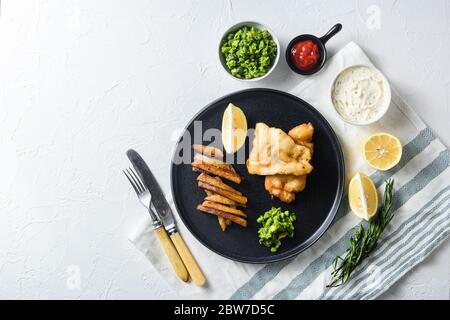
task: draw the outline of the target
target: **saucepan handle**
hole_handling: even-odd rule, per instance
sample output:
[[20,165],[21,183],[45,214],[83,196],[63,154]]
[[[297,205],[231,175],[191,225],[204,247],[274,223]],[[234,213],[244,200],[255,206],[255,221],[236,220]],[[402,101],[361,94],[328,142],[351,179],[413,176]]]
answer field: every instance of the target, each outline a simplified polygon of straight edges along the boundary
[[327,41],[334,36],[339,32],[342,30],[342,24],[338,23],[339,24],[334,25],[325,35],[320,38],[321,42],[324,44],[326,44]]

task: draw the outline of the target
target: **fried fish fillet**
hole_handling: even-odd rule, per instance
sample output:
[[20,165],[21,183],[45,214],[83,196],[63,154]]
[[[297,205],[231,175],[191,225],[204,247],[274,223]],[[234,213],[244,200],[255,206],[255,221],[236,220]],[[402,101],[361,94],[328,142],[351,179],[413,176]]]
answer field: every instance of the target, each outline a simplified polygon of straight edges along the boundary
[[288,192],[300,192],[304,190],[306,186],[306,175],[299,176],[287,175],[274,175],[272,176],[266,176],[265,181],[265,186],[268,191],[271,191],[268,189],[281,189]]
[[250,174],[265,175],[276,175],[276,174],[300,176],[310,173],[313,169],[312,165],[309,162],[312,156],[310,149],[304,146],[296,144],[290,136],[280,129],[276,128],[272,128],[263,123],[257,123],[255,129],[255,135],[252,150],[247,161],[247,169]]
[[271,176],[265,176],[265,189],[272,195],[278,198],[283,202],[290,203],[295,200],[295,193],[300,192],[304,190],[306,186],[306,175],[299,176],[289,175],[275,175]]
[[[289,203],[295,200],[295,193],[303,191],[306,186],[306,175],[299,176],[291,175],[274,175],[272,176],[266,176],[265,181],[265,189],[272,195],[279,198],[282,202]],[[293,139],[296,144],[306,146],[309,150],[312,158],[313,148],[312,137],[315,129],[311,123],[304,123],[290,130],[288,134]]]
[[306,123],[299,125],[291,129],[288,134],[290,137],[294,139],[295,143],[302,145],[305,143],[311,143],[314,132],[314,128],[312,124],[310,123]]

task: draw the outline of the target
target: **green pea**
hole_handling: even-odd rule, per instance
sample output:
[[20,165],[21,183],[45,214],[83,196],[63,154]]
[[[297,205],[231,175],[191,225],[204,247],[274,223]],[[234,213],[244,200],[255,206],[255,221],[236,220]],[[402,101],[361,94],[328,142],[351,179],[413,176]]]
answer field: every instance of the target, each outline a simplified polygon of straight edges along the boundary
[[[257,222],[262,226],[258,229],[259,243],[269,248],[271,252],[275,253],[281,245],[281,239],[288,238],[286,237],[292,238],[294,235],[294,226],[292,222],[296,220],[296,216],[295,213],[291,213],[287,210],[282,212],[281,208],[273,208],[258,217]],[[256,72],[255,70],[251,70],[251,72]]]
[[[252,27],[245,26],[235,32],[228,35],[222,44],[221,51],[224,55],[226,62],[231,61],[236,61],[232,64],[225,63],[227,67],[233,76],[241,78],[244,77],[248,79],[259,77],[267,73],[270,69],[277,54],[277,47],[275,41],[271,38],[270,33],[266,30],[259,30]],[[240,68],[239,72],[236,71],[235,66],[239,66]]]

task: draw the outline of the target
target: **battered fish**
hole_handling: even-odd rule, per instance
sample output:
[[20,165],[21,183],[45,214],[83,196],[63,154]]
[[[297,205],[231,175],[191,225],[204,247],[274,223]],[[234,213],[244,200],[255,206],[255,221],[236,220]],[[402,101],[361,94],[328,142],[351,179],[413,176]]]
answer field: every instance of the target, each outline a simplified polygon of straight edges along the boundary
[[275,175],[271,176],[265,176],[265,189],[272,195],[278,198],[283,202],[290,203],[295,200],[295,193],[300,192],[304,190],[306,186],[306,175],[299,176],[289,175]]
[[312,146],[311,140],[312,141],[313,136],[314,132],[314,128],[312,124],[310,123],[305,123],[300,125],[299,125],[291,129],[288,134],[290,137],[294,139],[295,143],[302,145],[307,143]]
[[252,150],[247,161],[247,169],[250,174],[265,175],[277,175],[275,174],[301,176],[309,173],[314,169],[309,162],[312,156],[310,148],[296,144],[290,136],[280,129],[276,128],[272,128],[263,123],[257,123],[255,129],[255,137],[253,141],[253,145]]
[[[306,186],[306,175],[299,176],[291,175],[274,175],[272,176],[266,176],[265,181],[265,189],[272,195],[278,198],[283,202],[290,203],[295,200],[295,193],[303,191]],[[288,134],[293,139],[296,144],[304,146],[308,148],[312,158],[313,149],[312,136],[313,138],[314,128],[311,123],[304,123],[290,130]]]

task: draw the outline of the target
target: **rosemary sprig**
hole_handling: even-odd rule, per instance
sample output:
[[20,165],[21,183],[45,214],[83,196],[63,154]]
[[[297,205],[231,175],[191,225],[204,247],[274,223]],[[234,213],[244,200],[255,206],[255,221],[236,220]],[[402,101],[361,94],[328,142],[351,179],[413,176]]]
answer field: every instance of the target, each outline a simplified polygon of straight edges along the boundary
[[351,274],[364,259],[376,248],[379,237],[385,228],[393,218],[393,214],[391,211],[393,196],[393,186],[394,182],[392,179],[386,181],[383,205],[379,214],[371,220],[366,230],[362,223],[356,230],[354,235],[350,240],[350,245],[344,258],[337,256],[334,260],[332,265],[333,267],[331,283],[326,287],[336,287],[346,283],[349,279]]

